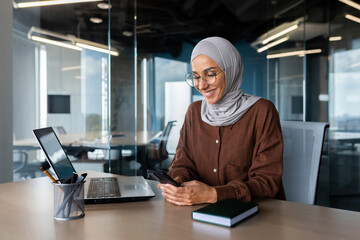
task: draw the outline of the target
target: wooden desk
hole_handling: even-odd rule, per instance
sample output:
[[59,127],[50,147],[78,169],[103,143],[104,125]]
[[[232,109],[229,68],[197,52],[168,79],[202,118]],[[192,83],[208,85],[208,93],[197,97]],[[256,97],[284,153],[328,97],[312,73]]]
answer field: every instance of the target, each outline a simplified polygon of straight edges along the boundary
[[[176,206],[166,202],[156,188],[156,182],[149,181],[157,196],[147,201],[97,205],[85,205],[85,218],[69,221],[58,221],[53,219],[53,189],[48,177],[20,182],[0,184],[0,239],[77,239],[167,239],[252,239],[284,239],[288,240],[305,239],[323,239],[330,240],[359,239],[360,233],[360,213],[317,206],[301,204],[277,200],[265,200],[260,202],[258,214],[232,228],[227,228],[191,220],[191,212],[203,205],[185,207]],[[89,173],[93,176],[105,175],[105,173]]]
[[[105,149],[109,149],[109,141],[111,138],[111,148],[124,148],[124,146],[143,146],[147,144],[152,140],[157,137],[161,134],[161,132],[139,131],[136,135],[136,141],[135,138],[135,132],[121,132],[123,137],[109,137],[108,132],[95,132],[75,133],[59,134],[57,135],[60,141],[64,148],[70,147],[75,148],[88,148]],[[25,150],[38,149],[40,148],[35,138],[18,140],[14,141],[14,149],[20,149]]]
[[[336,147],[337,143],[338,142],[342,144],[346,143],[351,144],[351,146],[352,150],[356,150],[355,145],[356,144],[360,143],[360,132],[343,132],[333,131],[329,131],[329,138],[331,142],[332,142],[331,147]],[[340,148],[339,150],[341,150]]]
[[[109,169],[108,165],[102,166],[106,161],[109,165],[108,154],[97,165],[95,160],[89,160],[88,152],[92,152],[96,149],[107,150],[116,150],[116,156],[112,155],[112,159],[122,160],[122,151],[123,149],[134,151],[135,146],[137,146],[137,160],[141,165],[139,174],[146,176],[147,164],[148,166],[145,150],[147,144],[151,141],[159,136],[162,132],[141,131],[137,131],[135,140],[135,132],[114,132],[110,138],[108,132],[95,132],[75,133],[59,134],[57,135],[63,147],[69,155],[73,154],[80,159],[76,164],[80,163],[81,164],[87,163],[93,165],[95,170]],[[40,150],[40,147],[34,136],[33,138],[14,141],[13,148],[25,152],[33,150]],[[123,166],[121,161],[111,162],[111,171],[115,173],[126,174],[130,171],[132,175],[135,170],[130,170]],[[36,167],[38,171],[40,164],[38,160],[33,162],[38,163]],[[111,140],[111,145],[109,144],[109,140]],[[89,168],[88,164],[85,169]]]

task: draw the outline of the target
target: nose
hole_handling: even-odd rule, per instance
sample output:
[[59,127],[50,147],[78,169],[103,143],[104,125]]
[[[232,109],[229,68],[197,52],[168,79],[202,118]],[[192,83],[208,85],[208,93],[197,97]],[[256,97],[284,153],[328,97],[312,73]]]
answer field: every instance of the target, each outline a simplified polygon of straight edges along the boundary
[[206,89],[209,85],[201,78],[198,85],[198,89],[201,90]]

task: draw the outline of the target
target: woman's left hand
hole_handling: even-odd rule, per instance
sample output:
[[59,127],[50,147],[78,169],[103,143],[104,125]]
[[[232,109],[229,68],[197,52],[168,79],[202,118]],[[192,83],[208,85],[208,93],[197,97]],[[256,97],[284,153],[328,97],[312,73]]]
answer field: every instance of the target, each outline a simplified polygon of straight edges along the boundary
[[176,187],[170,184],[158,184],[158,188],[162,190],[163,195],[167,201],[177,205],[190,205],[204,203],[213,203],[217,201],[217,193],[214,187],[208,186],[207,184],[194,180],[195,181],[184,182],[180,187]]

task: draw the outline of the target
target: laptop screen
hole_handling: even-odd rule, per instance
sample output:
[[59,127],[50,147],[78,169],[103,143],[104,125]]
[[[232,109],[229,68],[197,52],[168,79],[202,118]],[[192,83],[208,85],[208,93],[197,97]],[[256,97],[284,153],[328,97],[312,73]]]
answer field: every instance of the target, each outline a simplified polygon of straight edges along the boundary
[[55,133],[51,127],[47,128],[37,129],[33,130],[34,133],[42,149],[46,156],[49,163],[52,167],[54,171],[59,179],[66,179],[72,177],[73,172],[76,172],[68,158],[61,145]]

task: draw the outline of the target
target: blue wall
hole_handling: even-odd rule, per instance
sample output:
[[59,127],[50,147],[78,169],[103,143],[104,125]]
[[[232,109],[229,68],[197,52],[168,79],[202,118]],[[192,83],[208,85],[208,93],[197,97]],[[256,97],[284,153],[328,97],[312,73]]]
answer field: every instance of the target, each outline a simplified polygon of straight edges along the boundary
[[244,65],[244,70],[242,88],[245,93],[251,94],[266,98],[267,90],[267,62],[265,53],[261,54],[257,53],[255,49],[250,46],[250,44],[244,41],[234,42],[234,45],[238,50],[241,54]]
[[[167,53],[159,53],[151,55],[154,57],[159,57],[164,58],[171,59],[184,62],[190,63],[190,58],[192,50],[194,46],[195,45],[193,45],[189,43],[183,43],[182,46],[182,50],[179,55],[179,56],[175,58],[171,54]],[[185,72],[184,75],[185,77]]]

